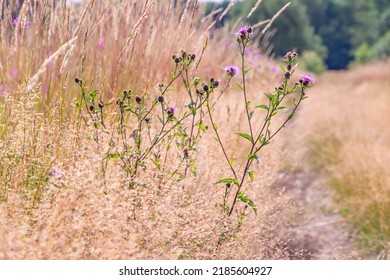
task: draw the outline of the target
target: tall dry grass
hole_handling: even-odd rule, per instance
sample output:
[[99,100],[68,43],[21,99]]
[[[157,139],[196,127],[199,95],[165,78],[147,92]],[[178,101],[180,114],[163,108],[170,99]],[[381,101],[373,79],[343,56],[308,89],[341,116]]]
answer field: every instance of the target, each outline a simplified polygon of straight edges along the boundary
[[[214,30],[216,17],[203,17],[203,9],[198,1],[142,1],[87,1],[73,7],[64,1],[25,1],[21,7],[14,2],[5,7],[0,27],[1,40],[0,63],[2,73],[0,106],[0,259],[210,259],[299,258],[299,253],[285,251],[284,237],[279,235],[289,211],[284,197],[268,187],[276,176],[278,165],[277,153],[264,154],[255,182],[250,185],[248,195],[258,203],[258,216],[251,214],[244,221],[245,229],[238,228],[236,219],[224,219],[218,206],[224,191],[213,183],[227,172],[212,136],[206,136],[197,155],[198,177],[190,176],[180,181],[169,178],[156,170],[142,175],[137,186],[129,189],[126,175],[115,160],[102,165],[105,152],[103,145],[110,146],[108,138],[99,146],[87,139],[92,132],[79,122],[74,104],[80,93],[74,81],[76,77],[82,79],[90,89],[98,89],[104,102],[113,103],[122,91],[129,88],[152,99],[157,93],[156,86],[168,80],[172,67],[171,56],[183,49],[197,54],[197,74],[224,79],[223,66],[239,62],[232,37],[235,27]],[[279,76],[271,60],[267,60],[254,45],[247,61],[253,69],[248,79],[257,85],[249,90],[253,99],[260,99],[261,92],[272,89]],[[243,109],[236,104],[243,101],[235,90],[221,98],[221,103],[225,104],[216,116],[219,126],[238,130],[243,120]],[[242,156],[236,145],[237,138],[227,132],[224,136],[236,160]],[[182,92],[179,86],[169,97],[178,107],[182,106]],[[173,155],[169,160],[173,165],[178,156]],[[107,109],[113,114],[115,105]],[[108,121],[114,121],[117,116],[113,115]],[[224,11],[217,11],[215,15],[222,15]]]
[[356,230],[356,236],[360,241],[362,256],[370,258],[390,259],[390,173],[388,167],[390,160],[390,136],[388,127],[390,123],[390,117],[388,105],[390,100],[389,90],[390,82],[390,63],[389,61],[360,67],[349,71],[334,73],[327,73],[322,76],[317,87],[313,91],[313,98],[309,99],[307,104],[297,121],[303,130],[299,141],[308,140],[309,146],[309,156],[312,167],[326,176],[335,194],[336,206],[343,215],[349,220]]

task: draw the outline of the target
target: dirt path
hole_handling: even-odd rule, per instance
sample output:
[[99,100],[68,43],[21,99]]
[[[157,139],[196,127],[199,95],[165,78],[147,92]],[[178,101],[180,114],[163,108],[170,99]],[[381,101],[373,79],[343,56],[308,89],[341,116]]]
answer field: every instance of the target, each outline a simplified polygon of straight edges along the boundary
[[286,190],[296,211],[290,221],[290,227],[286,233],[287,240],[287,246],[290,251],[301,251],[306,259],[355,259],[359,258],[356,251],[356,246],[354,234],[351,228],[346,221],[337,211],[334,206],[331,193],[323,179],[316,177],[309,169],[285,173],[281,173],[274,186],[283,186]]
[[[295,159],[288,171],[283,171],[279,176],[274,185],[285,188],[296,210],[295,214],[291,217],[290,228],[286,234],[289,240],[287,242],[289,250],[303,250],[306,259],[358,259],[356,240],[355,234],[345,219],[339,214],[333,201],[332,193],[330,189],[326,184],[326,180],[310,168],[309,163],[305,163],[305,147],[309,145],[301,144],[301,148],[294,157]],[[343,80],[343,75],[348,75],[347,71],[336,73],[329,72],[318,78],[319,83],[310,90],[310,95],[314,96],[318,93],[330,92],[328,84],[334,83],[336,76],[338,81]],[[299,139],[295,142],[303,141],[307,141],[306,137],[300,138],[302,134],[310,134],[310,125],[307,125],[308,121],[301,121],[308,116],[304,112],[299,116],[300,120],[293,124],[295,133]],[[293,140],[295,135],[288,135],[290,143],[292,138]],[[318,110],[317,114],[322,112]]]

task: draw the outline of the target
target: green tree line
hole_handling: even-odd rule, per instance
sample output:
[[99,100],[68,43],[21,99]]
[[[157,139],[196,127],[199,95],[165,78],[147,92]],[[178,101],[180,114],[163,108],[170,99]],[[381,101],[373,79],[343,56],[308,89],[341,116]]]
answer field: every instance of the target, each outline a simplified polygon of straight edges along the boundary
[[[303,61],[311,71],[320,72],[326,67],[330,69],[343,69],[349,66],[363,63],[385,57],[390,55],[390,0],[264,0],[249,19],[245,18],[258,0],[244,0],[236,3],[225,18],[223,23],[233,23],[238,20],[250,24],[255,24],[262,20],[270,18],[287,2],[292,3],[275,21],[273,25],[274,34],[272,38],[273,50],[276,55],[281,55],[290,50],[295,49],[303,55]],[[218,6],[226,8],[230,1],[225,1],[219,4],[208,2],[207,12]]]

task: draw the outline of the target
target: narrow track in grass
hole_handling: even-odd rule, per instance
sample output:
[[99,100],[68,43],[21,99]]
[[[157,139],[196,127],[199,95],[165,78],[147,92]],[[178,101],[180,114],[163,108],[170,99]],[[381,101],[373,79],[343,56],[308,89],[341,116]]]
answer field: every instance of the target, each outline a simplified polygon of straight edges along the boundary
[[[283,188],[290,197],[290,201],[296,212],[290,218],[290,226],[286,231],[286,247],[290,252],[301,251],[306,259],[357,259],[362,258],[358,252],[356,239],[357,233],[348,222],[346,218],[342,216],[334,201],[334,195],[322,172],[312,167],[309,160],[310,148],[311,130],[317,116],[327,109],[319,106],[317,110],[302,110],[292,125],[294,133],[286,136],[288,157],[290,161],[282,170],[274,184],[275,188]],[[339,94],[335,89],[343,90],[339,87],[346,86],[342,83],[351,71],[340,71],[338,72],[327,72],[317,78],[318,82],[309,92],[310,98],[305,106],[311,106],[317,102],[324,102],[316,100],[316,96],[320,94]],[[291,147],[300,147],[291,153]]]
[[295,212],[290,218],[289,223],[290,227],[286,231],[286,247],[291,252],[295,252],[299,251],[306,259],[355,259],[359,258],[356,248],[355,234],[345,218],[340,215],[334,204],[331,192],[327,186],[324,180],[316,175],[308,169],[302,170],[293,170],[280,174],[275,183],[275,186],[282,186],[290,197],[290,202],[295,210]]

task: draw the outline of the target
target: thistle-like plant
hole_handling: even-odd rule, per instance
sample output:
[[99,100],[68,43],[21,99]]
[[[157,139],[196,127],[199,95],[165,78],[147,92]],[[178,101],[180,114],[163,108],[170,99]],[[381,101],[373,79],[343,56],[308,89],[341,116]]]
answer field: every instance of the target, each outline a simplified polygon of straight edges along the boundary
[[[178,174],[180,179],[187,175],[189,169],[196,175],[195,156],[198,150],[198,143],[201,137],[208,127],[203,123],[207,112],[205,105],[210,99],[211,95],[220,85],[220,81],[210,78],[206,80],[196,76],[190,77],[190,70],[197,56],[182,50],[179,55],[173,55],[174,69],[171,74],[170,81],[165,85],[161,83],[157,86],[154,98],[148,98],[152,94],[147,91],[137,94],[130,90],[124,90],[121,95],[116,101],[117,121],[117,128],[114,133],[109,131],[105,122],[106,116],[106,105],[98,97],[98,91],[94,90],[89,92],[81,79],[76,79],[76,83],[81,87],[81,98],[76,104],[81,117],[86,125],[94,129],[94,136],[89,138],[98,143],[102,132],[110,135],[110,147],[106,154],[106,159],[120,159],[122,169],[127,172],[132,179],[138,176],[140,169],[146,171],[148,164],[152,163],[161,172],[168,173],[169,179]],[[174,107],[168,100],[168,93],[173,90],[172,86],[181,80],[183,84],[182,88],[186,91],[188,101],[184,107],[179,109]],[[165,168],[168,156],[172,145],[176,145],[182,154],[176,166],[168,172]],[[230,78],[220,92],[217,99],[213,101],[214,105],[229,86]]]
[[[243,193],[247,176],[253,183],[254,179],[253,162],[259,162],[259,155],[261,151],[266,145],[270,144],[272,139],[279,133],[294,116],[302,101],[306,98],[306,89],[315,81],[310,75],[301,75],[299,82],[291,83],[292,76],[296,65],[297,53],[293,52],[289,52],[284,56],[284,60],[287,65],[286,69],[282,66],[284,75],[283,80],[279,86],[275,87],[274,91],[266,93],[267,104],[260,104],[253,106],[248,98],[246,76],[249,71],[246,67],[245,58],[245,51],[251,41],[253,34],[253,30],[251,26],[246,26],[241,28],[235,33],[241,59],[241,72],[238,67],[232,66],[224,67],[229,77],[238,76],[239,72],[241,73],[241,83],[236,86],[242,91],[244,108],[249,131],[234,133],[246,141],[250,141],[250,146],[243,164],[238,168],[232,164],[233,162],[227,153],[227,150],[212,114],[213,108],[208,102],[207,107],[214,132],[215,132],[217,141],[222,151],[231,172],[232,177],[222,178],[216,183],[225,185],[222,207],[224,213],[230,217],[237,207],[237,200],[245,204],[245,208],[250,206],[256,214],[257,209],[255,203]],[[281,123],[275,123],[273,122],[277,114],[283,110],[288,111]],[[255,116],[255,110],[263,110],[264,121]],[[244,211],[237,210],[238,217],[241,223]]]

